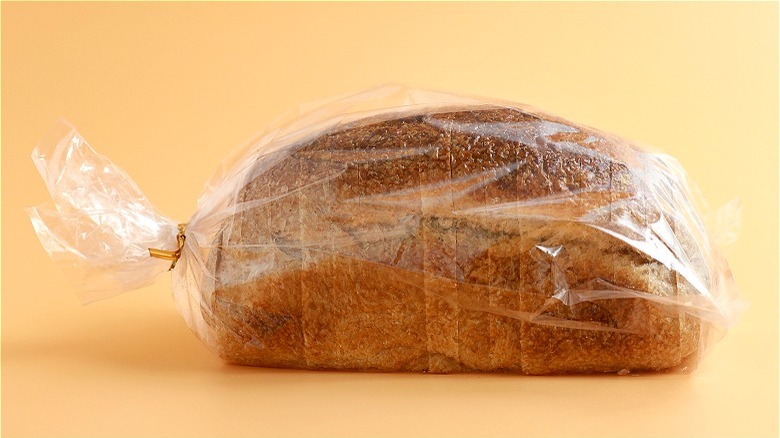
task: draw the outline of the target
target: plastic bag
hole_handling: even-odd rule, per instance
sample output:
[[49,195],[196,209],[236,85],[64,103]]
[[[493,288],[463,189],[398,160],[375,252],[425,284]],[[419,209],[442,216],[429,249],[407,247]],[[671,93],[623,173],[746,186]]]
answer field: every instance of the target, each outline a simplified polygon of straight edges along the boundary
[[[52,195],[52,203],[29,210],[36,232],[47,252],[74,272],[85,303],[145,285],[173,265],[173,294],[178,310],[195,333],[224,360],[240,364],[320,369],[451,372],[468,371],[509,371],[529,374],[690,370],[715,338],[734,322],[739,305],[730,271],[714,242],[722,237],[709,235],[698,214],[701,202],[678,163],[667,155],[647,152],[626,140],[514,103],[387,86],[294,110],[223,163],[205,187],[193,216],[180,227],[149,203],[128,175],[96,152],[67,124],[38,146],[32,156]],[[736,208],[719,215],[718,223],[735,223]],[[721,235],[734,234],[730,227],[718,227]]]

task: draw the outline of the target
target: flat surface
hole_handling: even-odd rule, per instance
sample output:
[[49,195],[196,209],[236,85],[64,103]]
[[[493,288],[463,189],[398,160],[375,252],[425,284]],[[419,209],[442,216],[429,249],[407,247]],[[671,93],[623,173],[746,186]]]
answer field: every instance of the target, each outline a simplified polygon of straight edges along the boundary
[[[778,435],[777,243],[778,239],[778,4],[745,4],[289,4],[2,4],[2,436],[232,436],[281,435],[770,436]],[[277,116],[303,102],[363,89],[388,81],[525,102],[570,119],[658,147],[678,157],[714,207],[740,195],[743,207],[742,232],[729,254],[743,297],[751,304],[739,323],[691,375],[560,377],[541,378],[499,375],[398,375],[308,372],[224,366],[199,343],[174,311],[167,275],[153,286],[81,308],[58,267],[51,263],[38,243],[23,209],[42,202],[48,197],[28,155],[58,116],[72,121],[92,145],[128,171],[153,202],[174,219],[184,221],[193,213],[198,192],[221,159]]]

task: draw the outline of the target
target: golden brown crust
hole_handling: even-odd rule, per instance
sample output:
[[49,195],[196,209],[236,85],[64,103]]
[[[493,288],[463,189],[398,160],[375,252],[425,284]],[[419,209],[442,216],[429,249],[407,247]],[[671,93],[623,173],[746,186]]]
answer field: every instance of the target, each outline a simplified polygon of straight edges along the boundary
[[[478,107],[352,123],[258,160],[254,172],[236,201],[260,203],[234,216],[223,232],[210,317],[223,359],[240,364],[302,368],[448,372],[471,371],[506,371],[533,374],[667,369],[679,366],[698,349],[699,321],[669,304],[641,298],[588,299],[578,303],[578,291],[607,287],[623,288],[661,297],[678,296],[685,287],[675,273],[631,246],[584,223],[568,220],[624,199],[640,198],[631,170],[636,152],[593,130],[553,118],[509,108]],[[654,210],[640,203],[629,213],[641,227],[650,222]]]

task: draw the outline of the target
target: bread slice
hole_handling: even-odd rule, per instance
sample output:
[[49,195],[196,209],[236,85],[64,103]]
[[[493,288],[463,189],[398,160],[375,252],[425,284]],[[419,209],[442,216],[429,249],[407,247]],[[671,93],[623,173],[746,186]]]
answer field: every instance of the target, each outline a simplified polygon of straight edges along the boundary
[[[673,235],[684,234],[645,186],[643,153],[620,139],[554,117],[506,107],[474,106],[432,110],[422,114],[388,114],[329,129],[281,150],[258,157],[251,176],[237,194],[236,203],[249,206],[226,221],[214,250],[216,288],[210,299],[207,320],[215,332],[220,356],[228,362],[260,366],[378,371],[561,373],[617,372],[623,370],[667,370],[685,365],[698,353],[701,321],[679,307],[679,295],[699,293],[666,261],[656,259],[647,233],[663,222]],[[698,250],[689,238],[679,237],[691,254]]]

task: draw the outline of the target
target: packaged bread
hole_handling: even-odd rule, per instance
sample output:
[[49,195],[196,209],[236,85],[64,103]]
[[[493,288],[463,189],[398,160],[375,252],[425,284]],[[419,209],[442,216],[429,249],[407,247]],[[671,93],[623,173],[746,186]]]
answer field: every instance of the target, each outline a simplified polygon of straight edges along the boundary
[[699,213],[701,201],[677,161],[665,154],[647,151],[626,140],[516,103],[387,86],[293,111],[225,162],[207,185],[190,220],[178,225],[153,207],[130,178],[106,158],[96,153],[71,126],[64,124],[37,147],[33,157],[52,195],[52,202],[29,210],[36,232],[49,255],[65,264],[76,280],[85,303],[149,284],[159,273],[172,270],[174,303],[192,330],[216,354],[228,363],[273,367],[372,371],[457,372],[505,372],[533,374],[691,371],[711,344],[736,320],[736,289],[727,263]]

